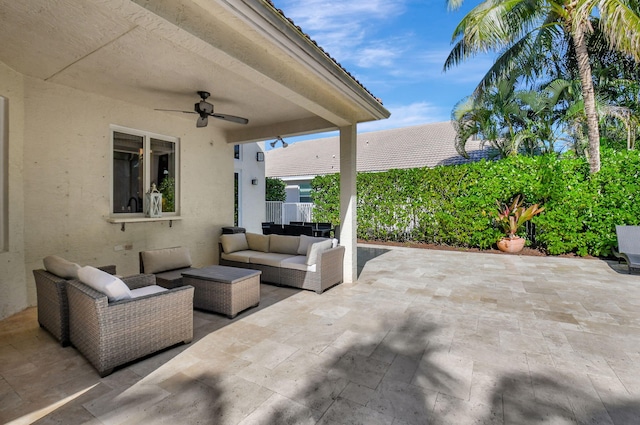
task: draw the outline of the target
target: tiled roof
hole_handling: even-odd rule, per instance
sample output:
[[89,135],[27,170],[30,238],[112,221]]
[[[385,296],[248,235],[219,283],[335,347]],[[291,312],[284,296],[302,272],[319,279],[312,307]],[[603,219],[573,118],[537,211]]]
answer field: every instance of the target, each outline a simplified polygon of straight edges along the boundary
[[[477,161],[483,158],[488,158],[489,151],[481,148],[479,141],[471,141],[466,144],[469,160],[459,155],[455,149],[454,143],[456,132],[451,122],[441,122],[387,130],[359,133],[357,137],[357,170],[368,172],[410,168],[433,167],[440,165],[451,165]],[[280,177],[322,175],[339,172],[340,153],[339,148],[339,136],[303,141],[291,144],[286,148],[278,148],[266,152],[266,177]]]
[[334,58],[326,51],[314,40],[310,36],[304,32],[300,26],[296,25],[294,21],[290,18],[286,16],[282,10],[276,7],[272,0],[265,0],[268,4],[290,23],[301,34],[314,45],[328,58],[333,62],[350,78],[355,82],[379,103],[382,105],[383,103],[381,99],[376,97],[358,80],[348,71]]

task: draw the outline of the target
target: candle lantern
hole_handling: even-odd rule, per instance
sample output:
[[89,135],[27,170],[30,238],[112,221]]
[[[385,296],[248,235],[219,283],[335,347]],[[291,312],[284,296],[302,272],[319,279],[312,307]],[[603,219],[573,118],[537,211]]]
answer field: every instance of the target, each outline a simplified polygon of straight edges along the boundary
[[151,187],[150,191],[146,193],[146,216],[148,217],[157,218],[162,216],[162,193],[159,192],[154,182]]

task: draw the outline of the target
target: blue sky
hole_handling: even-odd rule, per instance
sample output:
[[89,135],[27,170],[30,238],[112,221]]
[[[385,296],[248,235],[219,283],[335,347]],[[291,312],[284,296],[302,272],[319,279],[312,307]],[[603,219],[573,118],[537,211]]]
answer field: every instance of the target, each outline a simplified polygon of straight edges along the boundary
[[[452,108],[459,100],[470,94],[492,63],[491,56],[474,58],[445,73],[441,69],[452,47],[451,37],[455,28],[466,12],[479,2],[466,2],[464,7],[456,11],[448,11],[444,0],[274,0],[275,6],[280,9],[378,98],[382,99],[384,105],[392,114],[390,119],[359,125],[358,132],[365,132],[449,120]],[[326,135],[314,135],[310,138],[318,138]]]

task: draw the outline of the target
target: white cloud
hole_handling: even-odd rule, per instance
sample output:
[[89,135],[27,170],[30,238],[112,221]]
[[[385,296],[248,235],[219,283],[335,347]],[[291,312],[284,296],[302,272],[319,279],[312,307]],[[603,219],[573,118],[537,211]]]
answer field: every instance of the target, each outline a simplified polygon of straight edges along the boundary
[[355,58],[361,57],[360,50],[370,48],[379,24],[402,14],[405,9],[405,0],[283,0],[277,4],[284,12],[327,52],[339,62],[351,61]]
[[358,125],[358,131],[366,132],[371,131],[376,131],[385,129],[398,128],[434,122],[446,121],[450,119],[450,111],[445,111],[438,107],[426,102],[418,102],[406,105],[391,105],[386,108],[392,113],[389,119],[365,123]]

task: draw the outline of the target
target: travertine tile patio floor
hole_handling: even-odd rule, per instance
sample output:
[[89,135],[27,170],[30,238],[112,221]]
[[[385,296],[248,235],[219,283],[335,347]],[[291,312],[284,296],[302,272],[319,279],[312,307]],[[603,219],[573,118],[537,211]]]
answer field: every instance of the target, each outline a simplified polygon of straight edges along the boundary
[[0,422],[51,424],[374,424],[640,424],[640,275],[627,275],[619,265],[595,259],[551,258],[360,246],[361,259],[369,258],[356,284],[342,284],[322,294],[263,285],[261,307],[243,313],[233,320],[200,311],[194,311],[195,341],[179,346],[130,365],[102,379],[72,347],[62,348],[38,326],[33,308],[0,322]]

